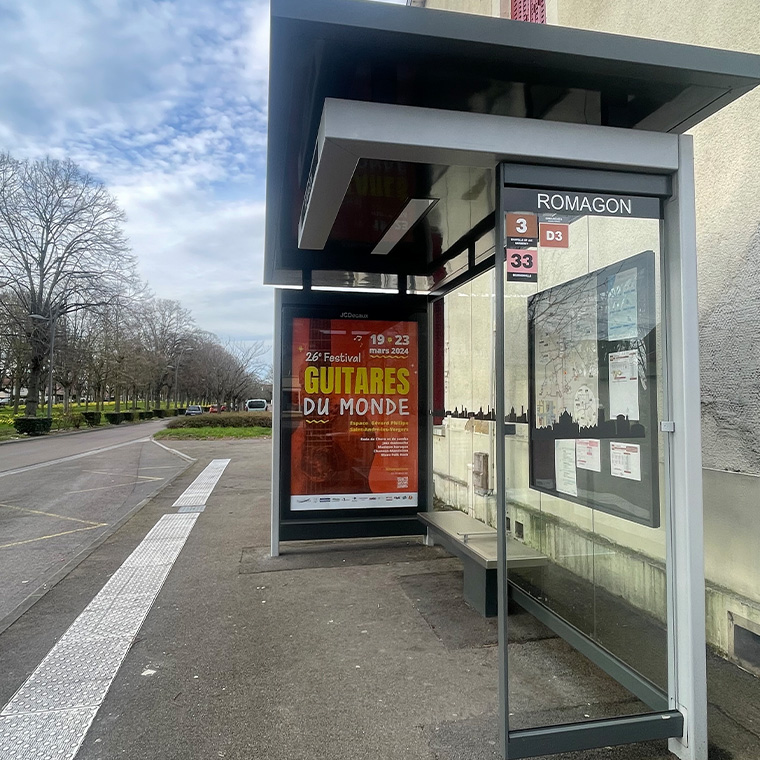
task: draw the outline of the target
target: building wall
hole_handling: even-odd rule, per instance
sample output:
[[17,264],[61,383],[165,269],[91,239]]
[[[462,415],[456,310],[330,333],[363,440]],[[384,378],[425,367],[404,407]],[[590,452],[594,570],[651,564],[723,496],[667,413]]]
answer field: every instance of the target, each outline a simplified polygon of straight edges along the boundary
[[[760,474],[760,395],[756,390],[760,361],[760,342],[756,339],[760,326],[760,276],[757,265],[760,254],[760,209],[756,200],[760,193],[760,90],[753,91],[694,128],[698,241],[703,423],[703,460],[706,467]],[[685,14],[681,0],[661,0],[654,15],[645,4],[615,0],[557,0],[559,24],[567,26],[754,53],[760,53],[760,4],[753,0],[717,3],[712,0],[693,0]]]
[[[756,518],[760,503],[760,395],[757,388],[760,375],[760,210],[757,200],[760,195],[760,91],[755,90],[694,128],[699,290],[701,371],[705,522],[705,572],[708,585],[708,640],[720,650],[731,655],[733,619],[738,615],[756,623],[760,620],[760,556],[756,550],[760,537],[760,521]],[[693,0],[686,14],[681,0],[661,0],[654,15],[645,4],[615,0],[557,0],[557,22],[566,26],[760,54],[760,5],[754,0],[719,3],[708,0]]]
[[[734,619],[744,619],[760,625],[760,521],[757,517],[760,501],[760,337],[760,203],[760,91],[753,91],[694,128],[698,247],[705,508],[705,571],[707,582],[707,640],[723,653],[731,654]],[[686,14],[681,0],[661,0],[653,14],[649,5],[626,0],[546,0],[548,22],[578,28],[756,53],[760,52],[760,4],[755,0],[737,0],[730,4],[693,0]],[[618,552],[615,564],[607,575],[610,589],[657,616],[662,608],[663,568],[658,553],[641,544],[637,549]],[[472,446],[459,446],[455,437],[469,433],[452,421],[435,442],[440,457],[444,451],[450,467],[464,474],[457,489],[443,484],[447,478],[436,475],[436,485],[449,503],[473,514],[471,485],[466,485],[467,466],[472,467]],[[509,0],[410,0],[411,5],[509,17]],[[566,526],[556,531],[557,555],[570,554],[568,547],[587,538]],[[472,319],[462,298],[451,301],[447,322]],[[525,500],[512,517],[524,521],[529,542],[533,507]],[[487,521],[494,509],[484,505],[473,513]],[[614,542],[614,531],[607,535]]]

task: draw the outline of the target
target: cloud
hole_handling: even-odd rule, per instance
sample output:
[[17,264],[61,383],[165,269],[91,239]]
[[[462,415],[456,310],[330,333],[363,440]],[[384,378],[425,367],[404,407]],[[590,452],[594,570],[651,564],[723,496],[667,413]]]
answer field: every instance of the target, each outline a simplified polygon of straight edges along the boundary
[[[261,285],[264,241],[264,191],[269,45],[268,1],[262,0],[37,0],[0,3],[0,144],[15,157],[69,157],[106,183],[128,215],[126,230],[143,276],[157,296],[181,300],[201,328],[234,340],[272,340],[273,291]],[[405,4],[406,0],[377,0]]]
[[272,339],[272,292],[261,286],[268,66],[268,4],[263,0],[89,0],[37,0],[0,9],[0,142],[14,157],[69,157],[106,183],[128,215],[126,230],[143,274],[156,295],[179,300],[192,311],[199,326],[227,339]]

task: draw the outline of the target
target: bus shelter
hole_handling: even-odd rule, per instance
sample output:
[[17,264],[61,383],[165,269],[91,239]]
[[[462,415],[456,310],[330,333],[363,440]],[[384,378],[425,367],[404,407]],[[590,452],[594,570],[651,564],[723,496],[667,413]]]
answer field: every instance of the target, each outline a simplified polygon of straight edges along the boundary
[[[686,131],[760,82],[760,57],[732,52],[354,0],[272,0],[265,279],[276,291],[272,554],[282,541],[423,533],[417,514],[441,505],[466,512],[496,531],[498,547],[499,681],[503,757],[520,758],[660,738],[682,759],[707,758],[700,423],[693,148]],[[511,709],[508,601],[527,609],[619,682],[637,701],[623,710],[559,721]],[[510,566],[510,540],[540,551],[544,563]]]

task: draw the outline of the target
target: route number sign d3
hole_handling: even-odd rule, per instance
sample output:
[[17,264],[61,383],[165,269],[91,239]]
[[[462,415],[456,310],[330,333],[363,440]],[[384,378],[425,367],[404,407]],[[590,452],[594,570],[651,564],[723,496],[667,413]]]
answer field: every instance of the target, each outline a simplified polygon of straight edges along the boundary
[[567,249],[569,246],[569,224],[541,223],[539,226],[539,244],[543,247],[547,247]]
[[520,282],[538,282],[538,253],[537,249],[522,249],[506,248],[507,274],[507,281]]

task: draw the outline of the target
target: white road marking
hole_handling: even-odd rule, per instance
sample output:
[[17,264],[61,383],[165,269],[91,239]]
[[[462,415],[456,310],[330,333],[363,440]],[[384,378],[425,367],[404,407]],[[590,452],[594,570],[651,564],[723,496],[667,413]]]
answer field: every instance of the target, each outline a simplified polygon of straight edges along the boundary
[[193,462],[198,460],[185,454],[175,449],[169,447],[151,438],[151,442],[167,451],[172,453],[188,461]]
[[11,475],[25,473],[37,469],[56,465],[65,462],[76,460],[137,443],[143,443],[152,440],[146,437],[123,443],[101,448],[86,452],[40,463],[2,472],[0,472],[0,477],[5,477]]
[[[164,515],[69,628],[0,712],[0,759],[5,760],[73,760],[145,618],[198,518],[198,513]],[[184,493],[192,492],[194,500],[202,492],[208,497],[230,460],[213,460]]]

